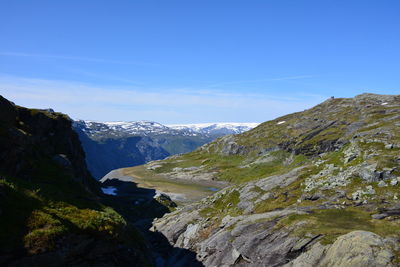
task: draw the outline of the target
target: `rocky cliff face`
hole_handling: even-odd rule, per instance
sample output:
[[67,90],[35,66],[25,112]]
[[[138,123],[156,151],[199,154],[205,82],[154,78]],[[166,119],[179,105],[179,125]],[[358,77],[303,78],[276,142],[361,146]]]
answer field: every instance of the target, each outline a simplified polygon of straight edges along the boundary
[[212,196],[177,210],[154,222],[153,231],[163,233],[174,246],[197,252],[197,259],[207,266],[399,266],[400,194],[400,96],[364,94],[350,99],[330,99],[311,109],[281,117],[264,123],[250,131],[239,135],[223,137],[190,153],[147,164],[148,170],[174,177],[191,179],[195,177],[230,182],[228,186]]
[[75,127],[75,130],[78,134],[86,154],[86,161],[90,172],[96,179],[100,179],[108,173],[109,171],[123,167],[140,165],[153,160],[163,159],[170,154],[157,143],[149,137],[134,136],[130,137],[115,138],[108,138],[100,140],[94,140],[90,138],[82,131],[78,128]]
[[77,135],[71,127],[71,120],[65,115],[48,110],[40,110],[18,107],[0,96],[0,244],[0,266],[82,266],[103,265],[107,266],[136,265],[151,264],[150,253],[142,238],[127,220],[109,206],[104,205],[98,184],[91,176],[86,168],[85,157]]
[[23,108],[15,105],[0,96],[0,159],[2,163],[0,166],[0,172],[21,177],[24,176],[28,177],[37,169],[41,162],[47,160],[57,164],[72,175],[75,179],[83,184],[90,185],[92,178],[86,168],[85,157],[78,138],[71,126],[71,121],[66,115],[55,112],[51,110],[39,110]]

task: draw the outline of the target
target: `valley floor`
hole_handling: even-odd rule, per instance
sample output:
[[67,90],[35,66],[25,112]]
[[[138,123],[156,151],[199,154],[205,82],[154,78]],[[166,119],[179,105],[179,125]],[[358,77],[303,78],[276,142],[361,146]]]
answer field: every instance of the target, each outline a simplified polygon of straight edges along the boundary
[[167,194],[175,202],[179,205],[184,204],[192,203],[212,194],[221,189],[224,185],[223,183],[214,181],[191,181],[180,179],[173,179],[163,175],[156,174],[147,170],[145,165],[114,170],[100,181],[113,178],[127,182],[134,182],[138,188],[153,189],[157,192]]

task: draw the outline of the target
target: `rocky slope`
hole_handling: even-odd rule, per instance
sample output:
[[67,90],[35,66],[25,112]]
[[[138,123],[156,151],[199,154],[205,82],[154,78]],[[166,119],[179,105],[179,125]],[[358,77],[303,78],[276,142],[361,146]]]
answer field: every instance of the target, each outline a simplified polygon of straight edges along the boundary
[[399,266],[400,246],[400,204],[398,199],[400,192],[400,96],[364,94],[351,98],[330,99],[306,111],[290,114],[262,124],[254,129],[239,135],[223,137],[190,153],[172,157],[162,161],[152,162],[146,166],[148,171],[180,179],[206,179],[224,181],[231,184],[212,196],[177,210],[154,222],[153,231],[164,234],[172,245],[193,251],[205,266]]
[[184,125],[170,125],[166,126],[155,122],[146,121],[132,122],[104,122],[82,121],[75,121],[73,125],[79,136],[86,154],[86,162],[91,173],[95,178],[100,179],[110,171],[116,169],[124,167],[140,165],[150,161],[163,159],[171,155],[189,152],[206,143],[210,142],[216,138],[227,134],[240,133],[255,127],[258,123],[219,123]]
[[145,242],[139,233],[125,217],[120,215],[110,206],[114,202],[107,200],[110,205],[105,205],[98,183],[89,173],[86,167],[85,157],[77,135],[71,127],[71,121],[66,115],[47,110],[29,109],[17,106],[0,96],[0,249],[0,266],[119,266],[123,265],[138,266],[152,264],[151,254]]

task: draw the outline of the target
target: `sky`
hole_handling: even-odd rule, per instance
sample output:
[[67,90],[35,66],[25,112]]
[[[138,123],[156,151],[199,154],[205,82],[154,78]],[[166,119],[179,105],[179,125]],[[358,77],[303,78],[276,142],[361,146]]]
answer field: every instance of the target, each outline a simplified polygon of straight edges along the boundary
[[19,105],[35,108],[50,108],[68,114],[74,119],[105,121],[128,121],[149,120],[166,123],[239,122],[262,122],[279,116],[309,108],[331,97],[351,97],[366,92],[385,94],[400,94],[400,1],[380,0],[259,0],[249,1],[229,0],[177,1],[173,0],[117,1],[55,1],[1,0],[0,5],[0,94]]

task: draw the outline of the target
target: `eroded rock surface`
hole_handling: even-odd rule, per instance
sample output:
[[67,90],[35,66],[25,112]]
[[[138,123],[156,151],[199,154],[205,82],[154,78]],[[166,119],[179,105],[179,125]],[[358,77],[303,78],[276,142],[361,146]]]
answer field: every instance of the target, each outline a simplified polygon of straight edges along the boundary
[[361,267],[367,266],[386,267],[394,266],[393,261],[394,255],[387,241],[381,237],[373,233],[364,231],[354,231],[340,237],[331,245],[324,246],[319,243],[314,244],[310,249],[291,262],[285,265],[285,267],[304,267],[321,266],[344,267],[348,266]]

